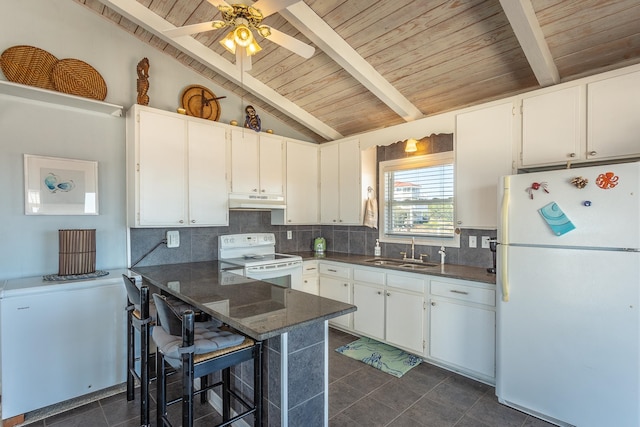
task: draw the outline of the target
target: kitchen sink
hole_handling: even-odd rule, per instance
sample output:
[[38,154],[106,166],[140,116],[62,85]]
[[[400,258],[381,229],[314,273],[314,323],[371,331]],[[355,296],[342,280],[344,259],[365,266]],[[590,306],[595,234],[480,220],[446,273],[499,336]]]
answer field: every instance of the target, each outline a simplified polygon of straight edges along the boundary
[[385,265],[393,267],[405,268],[409,270],[418,270],[430,268],[439,266],[438,264],[432,263],[409,263],[404,260],[398,259],[392,259],[377,258],[373,259],[365,260],[365,262],[370,263],[374,265]]

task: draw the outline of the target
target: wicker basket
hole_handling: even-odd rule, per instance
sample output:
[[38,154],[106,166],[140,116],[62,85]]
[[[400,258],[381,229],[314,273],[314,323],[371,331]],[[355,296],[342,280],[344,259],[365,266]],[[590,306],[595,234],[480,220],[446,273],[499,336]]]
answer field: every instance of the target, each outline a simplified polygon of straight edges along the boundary
[[59,270],[58,275],[62,276],[93,273],[96,271],[96,246],[95,229],[73,229],[71,230],[59,230]]

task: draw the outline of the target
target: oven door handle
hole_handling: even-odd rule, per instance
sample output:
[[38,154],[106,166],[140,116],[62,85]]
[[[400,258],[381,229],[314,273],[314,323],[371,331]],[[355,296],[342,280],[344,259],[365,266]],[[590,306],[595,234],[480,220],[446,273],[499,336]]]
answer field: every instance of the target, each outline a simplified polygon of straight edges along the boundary
[[[296,270],[302,266],[302,262],[290,262],[278,264],[271,264],[260,266],[250,266],[246,267],[247,273],[254,272],[285,272],[291,270]],[[269,268],[263,268],[265,267],[271,267]]]

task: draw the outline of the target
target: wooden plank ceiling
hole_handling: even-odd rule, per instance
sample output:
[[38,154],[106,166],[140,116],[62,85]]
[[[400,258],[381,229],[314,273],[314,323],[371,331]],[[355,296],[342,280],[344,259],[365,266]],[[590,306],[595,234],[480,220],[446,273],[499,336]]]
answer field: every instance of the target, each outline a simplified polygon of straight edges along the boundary
[[304,0],[266,18],[264,23],[315,47],[315,54],[309,59],[305,59],[269,41],[260,41],[263,50],[254,56],[252,70],[241,75],[232,56],[217,43],[226,34],[223,29],[170,40],[160,30],[222,18],[219,11],[206,0],[74,0],[102,15],[151,46],[168,54],[255,106],[259,112],[266,111],[318,143],[385,127],[633,64],[640,63],[640,3],[636,0],[353,0]]

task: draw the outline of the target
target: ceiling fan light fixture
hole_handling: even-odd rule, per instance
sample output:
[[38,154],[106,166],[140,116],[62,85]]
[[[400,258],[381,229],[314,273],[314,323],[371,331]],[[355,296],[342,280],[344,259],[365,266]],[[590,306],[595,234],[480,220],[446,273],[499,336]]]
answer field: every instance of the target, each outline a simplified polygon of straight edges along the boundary
[[246,47],[246,52],[248,56],[251,56],[261,51],[262,49],[259,45],[255,39]]
[[236,43],[234,39],[234,32],[232,29],[225,37],[225,38],[220,41],[220,44],[228,51],[233,54],[235,54],[236,50]]
[[256,28],[258,32],[260,35],[261,36],[265,38],[270,36],[271,34],[271,28],[265,25],[262,25]]
[[412,153],[417,151],[417,140],[413,138],[410,138],[406,140],[405,150],[404,151],[408,153]]
[[213,29],[220,29],[226,26],[227,25],[226,22],[217,20],[216,21],[212,21],[212,23],[211,24]]
[[233,32],[234,36],[234,42],[240,46],[245,47],[249,46],[254,40],[253,34],[249,28],[243,24],[239,24]]

